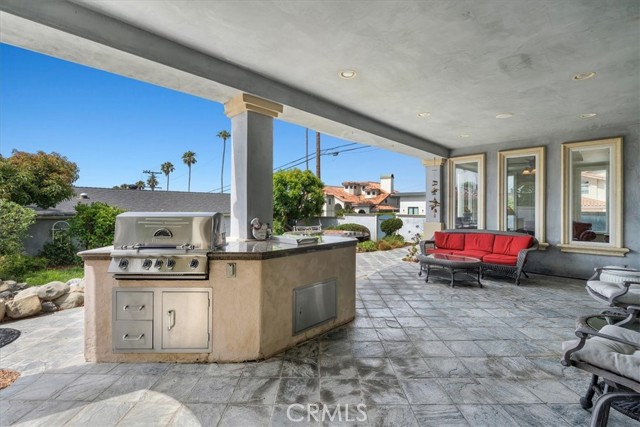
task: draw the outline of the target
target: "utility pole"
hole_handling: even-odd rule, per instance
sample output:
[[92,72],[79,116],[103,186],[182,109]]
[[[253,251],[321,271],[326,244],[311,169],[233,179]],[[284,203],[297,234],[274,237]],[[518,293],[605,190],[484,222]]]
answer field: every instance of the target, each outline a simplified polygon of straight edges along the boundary
[[[157,172],[149,170],[144,170],[143,173],[150,175],[150,178],[151,182],[156,183],[158,182],[155,175],[158,174],[158,175],[162,173],[163,172]],[[160,189],[162,188],[158,186],[154,184],[155,185],[150,185],[151,190],[154,191],[156,187],[157,188]]]
[[320,156],[321,158],[320,149],[321,139],[320,134],[317,130],[316,133],[316,175],[318,179],[321,179],[321,169]]
[[306,170],[309,170],[309,143],[308,132],[308,128],[306,128],[305,131],[306,149]]

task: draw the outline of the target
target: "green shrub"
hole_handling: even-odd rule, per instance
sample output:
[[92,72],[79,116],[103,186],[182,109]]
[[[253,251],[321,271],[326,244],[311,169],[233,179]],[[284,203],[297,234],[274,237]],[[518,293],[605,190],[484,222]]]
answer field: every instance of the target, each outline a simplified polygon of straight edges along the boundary
[[367,241],[363,242],[359,242],[357,245],[357,251],[360,252],[372,252],[377,250],[377,247],[376,242],[370,241]]
[[386,220],[381,223],[380,227],[383,232],[388,235],[394,235],[398,230],[402,228],[404,222],[399,218],[391,218]]
[[388,235],[383,238],[383,240],[390,242],[399,242],[403,244],[405,243],[405,240],[403,236],[401,235]]
[[20,206],[16,203],[0,199],[0,255],[19,254],[23,248],[23,241],[27,236],[28,229],[35,221],[36,216],[35,212],[31,209]]
[[26,276],[42,269],[46,268],[47,262],[46,260],[42,258],[32,257],[21,254],[11,254],[0,258],[0,277],[4,280],[10,280],[23,281]]
[[54,241],[46,243],[43,247],[38,256],[46,259],[48,266],[58,267],[63,266],[81,265],[81,259],[76,255],[77,249],[71,240],[69,233],[65,231],[57,234]]
[[69,221],[70,224],[71,236],[77,239],[85,249],[90,249],[112,245],[114,237],[116,216],[124,211],[120,208],[114,207],[102,202],[96,202],[89,204],[78,204],[75,208],[77,215]]

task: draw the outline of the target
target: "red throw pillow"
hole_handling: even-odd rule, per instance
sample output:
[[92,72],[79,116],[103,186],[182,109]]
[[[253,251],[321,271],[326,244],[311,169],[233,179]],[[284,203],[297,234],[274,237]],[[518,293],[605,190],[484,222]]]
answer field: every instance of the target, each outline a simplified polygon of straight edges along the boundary
[[452,233],[440,232],[436,231],[434,234],[435,240],[435,246],[438,248],[456,250],[460,250],[464,249],[465,238],[463,233]]
[[492,252],[496,254],[501,254],[513,256],[517,256],[520,250],[529,248],[533,240],[532,236],[516,236],[500,235],[496,235]]
[[488,253],[493,252],[494,236],[493,234],[483,233],[468,233],[465,237],[465,241],[464,250],[475,250],[484,251]]

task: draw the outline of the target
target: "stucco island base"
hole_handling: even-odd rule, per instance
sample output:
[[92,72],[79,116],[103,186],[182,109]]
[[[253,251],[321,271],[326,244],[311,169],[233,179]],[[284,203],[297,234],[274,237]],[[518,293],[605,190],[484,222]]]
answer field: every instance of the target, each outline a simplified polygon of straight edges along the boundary
[[[324,237],[322,243],[301,247],[263,242],[249,242],[230,244],[223,250],[209,255],[209,280],[116,280],[108,272],[110,247],[83,252],[85,267],[85,360],[93,362],[236,362],[264,359],[279,353],[286,349],[351,321],[355,315],[355,262],[356,240]],[[113,352],[112,335],[112,300],[113,288],[137,288],[212,288],[212,316],[211,329],[212,351],[208,353],[119,353]],[[336,278],[337,307],[336,318],[293,336],[293,290],[298,287]],[[226,270],[228,263],[236,263],[236,277],[227,277]]]

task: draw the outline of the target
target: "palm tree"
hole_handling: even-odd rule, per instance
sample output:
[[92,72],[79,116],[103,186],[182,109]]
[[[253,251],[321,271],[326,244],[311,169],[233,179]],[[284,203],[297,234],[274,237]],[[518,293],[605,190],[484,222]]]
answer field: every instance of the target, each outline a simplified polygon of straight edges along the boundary
[[223,139],[223,152],[222,156],[221,177],[221,182],[220,193],[223,193],[223,189],[224,187],[223,182],[224,166],[226,147],[226,141],[231,135],[225,130],[221,130],[216,136]]
[[135,183],[136,188],[139,190],[144,190],[146,184],[145,183],[145,182],[140,180]]
[[169,188],[169,174],[173,172],[175,170],[174,165],[170,162],[166,162],[161,165],[161,171],[166,175],[167,179],[167,185],[166,189],[168,192]]
[[155,175],[155,174],[152,173],[147,180],[147,184],[151,190],[153,192],[158,184],[158,181]]
[[183,163],[187,165],[189,169],[188,187],[188,191],[190,192],[191,172],[191,166],[196,163],[197,163],[196,157],[196,153],[195,153],[191,151],[188,151],[184,153],[182,157]]

